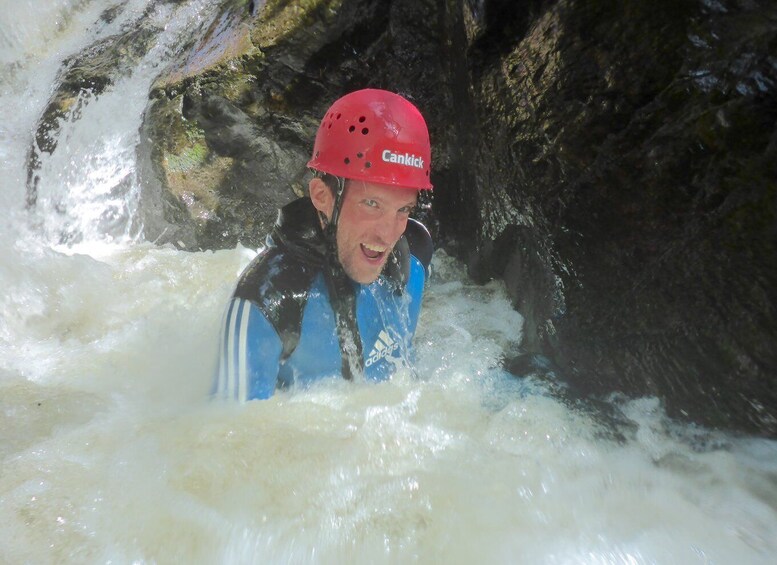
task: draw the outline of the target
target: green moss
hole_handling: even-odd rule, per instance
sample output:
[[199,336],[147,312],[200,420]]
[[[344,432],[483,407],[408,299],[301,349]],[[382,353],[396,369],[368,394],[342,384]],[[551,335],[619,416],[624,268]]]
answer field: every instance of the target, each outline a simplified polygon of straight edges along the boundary
[[183,140],[179,140],[177,151],[171,151],[165,152],[165,159],[166,167],[169,172],[185,172],[200,166],[204,164],[210,153],[209,149],[205,140],[204,132],[194,121],[183,120]]
[[209,153],[207,146],[203,141],[185,149],[180,155],[170,154],[166,154],[167,169],[171,172],[184,172],[196,168],[204,163]]
[[343,0],[268,0],[262,11],[258,24],[252,31],[251,35],[253,43],[261,49],[274,45],[290,34],[301,28],[308,27],[317,23],[330,24],[343,4]]
[[256,89],[256,79],[252,72],[249,63],[257,56],[253,54],[244,58],[230,61],[223,66],[216,68],[204,75],[198,82],[200,88],[206,89],[209,93],[218,95],[240,106],[247,104],[251,97],[250,93]]

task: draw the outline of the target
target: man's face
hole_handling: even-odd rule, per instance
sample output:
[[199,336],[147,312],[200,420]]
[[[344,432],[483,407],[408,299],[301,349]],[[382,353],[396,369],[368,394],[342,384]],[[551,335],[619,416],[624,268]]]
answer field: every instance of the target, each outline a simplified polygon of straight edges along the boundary
[[353,280],[362,284],[369,284],[378,278],[392,249],[405,230],[409,215],[417,202],[417,190],[355,180],[347,180],[337,231],[338,257],[346,273]]

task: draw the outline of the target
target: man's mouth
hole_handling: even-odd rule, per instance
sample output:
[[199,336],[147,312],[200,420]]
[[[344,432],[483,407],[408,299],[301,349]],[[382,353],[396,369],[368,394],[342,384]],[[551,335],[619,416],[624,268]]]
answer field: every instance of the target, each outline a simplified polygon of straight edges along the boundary
[[383,246],[367,244],[361,244],[361,248],[363,253],[369,260],[374,261],[380,260],[384,255],[388,247]]

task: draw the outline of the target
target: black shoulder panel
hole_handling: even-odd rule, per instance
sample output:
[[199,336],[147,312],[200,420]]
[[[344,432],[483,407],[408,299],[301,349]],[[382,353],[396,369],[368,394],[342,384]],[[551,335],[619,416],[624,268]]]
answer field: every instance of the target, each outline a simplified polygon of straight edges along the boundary
[[404,235],[407,240],[411,254],[417,258],[422,264],[428,276],[429,272],[429,267],[433,254],[434,248],[431,236],[426,227],[420,222],[411,218],[408,221]]
[[384,269],[384,273],[387,277],[395,286],[395,291],[401,293],[409,277],[410,269],[410,252],[407,240],[403,234],[397,242],[388,258]]
[[428,278],[429,275],[429,266],[433,252],[433,246],[430,234],[423,224],[413,219],[409,219],[405,231],[395,245],[393,250],[387,261],[384,273],[396,286],[396,290],[400,292],[407,282],[410,274],[410,255],[416,256],[423,265]]
[[278,333],[283,345],[282,358],[286,359],[295,349],[299,341],[303,311],[307,302],[309,289],[318,270],[314,266],[295,260],[277,248],[269,248],[255,258],[242,274],[234,294],[236,298],[246,299],[256,304]]

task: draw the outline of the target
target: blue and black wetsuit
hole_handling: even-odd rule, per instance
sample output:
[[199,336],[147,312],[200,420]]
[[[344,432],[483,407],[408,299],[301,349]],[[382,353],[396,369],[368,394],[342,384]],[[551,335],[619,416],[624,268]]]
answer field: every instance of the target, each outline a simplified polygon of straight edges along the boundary
[[419,315],[424,285],[432,252],[431,238],[423,225],[411,219],[404,234],[395,247],[381,276],[368,286],[355,283],[345,275],[323,233],[314,207],[308,198],[301,198],[283,208],[263,250],[243,272],[226,312],[221,340],[219,367],[214,389],[216,396],[245,400],[270,397],[278,387],[309,383],[322,377],[361,374],[372,380],[386,380],[402,364],[412,360],[412,340]]

